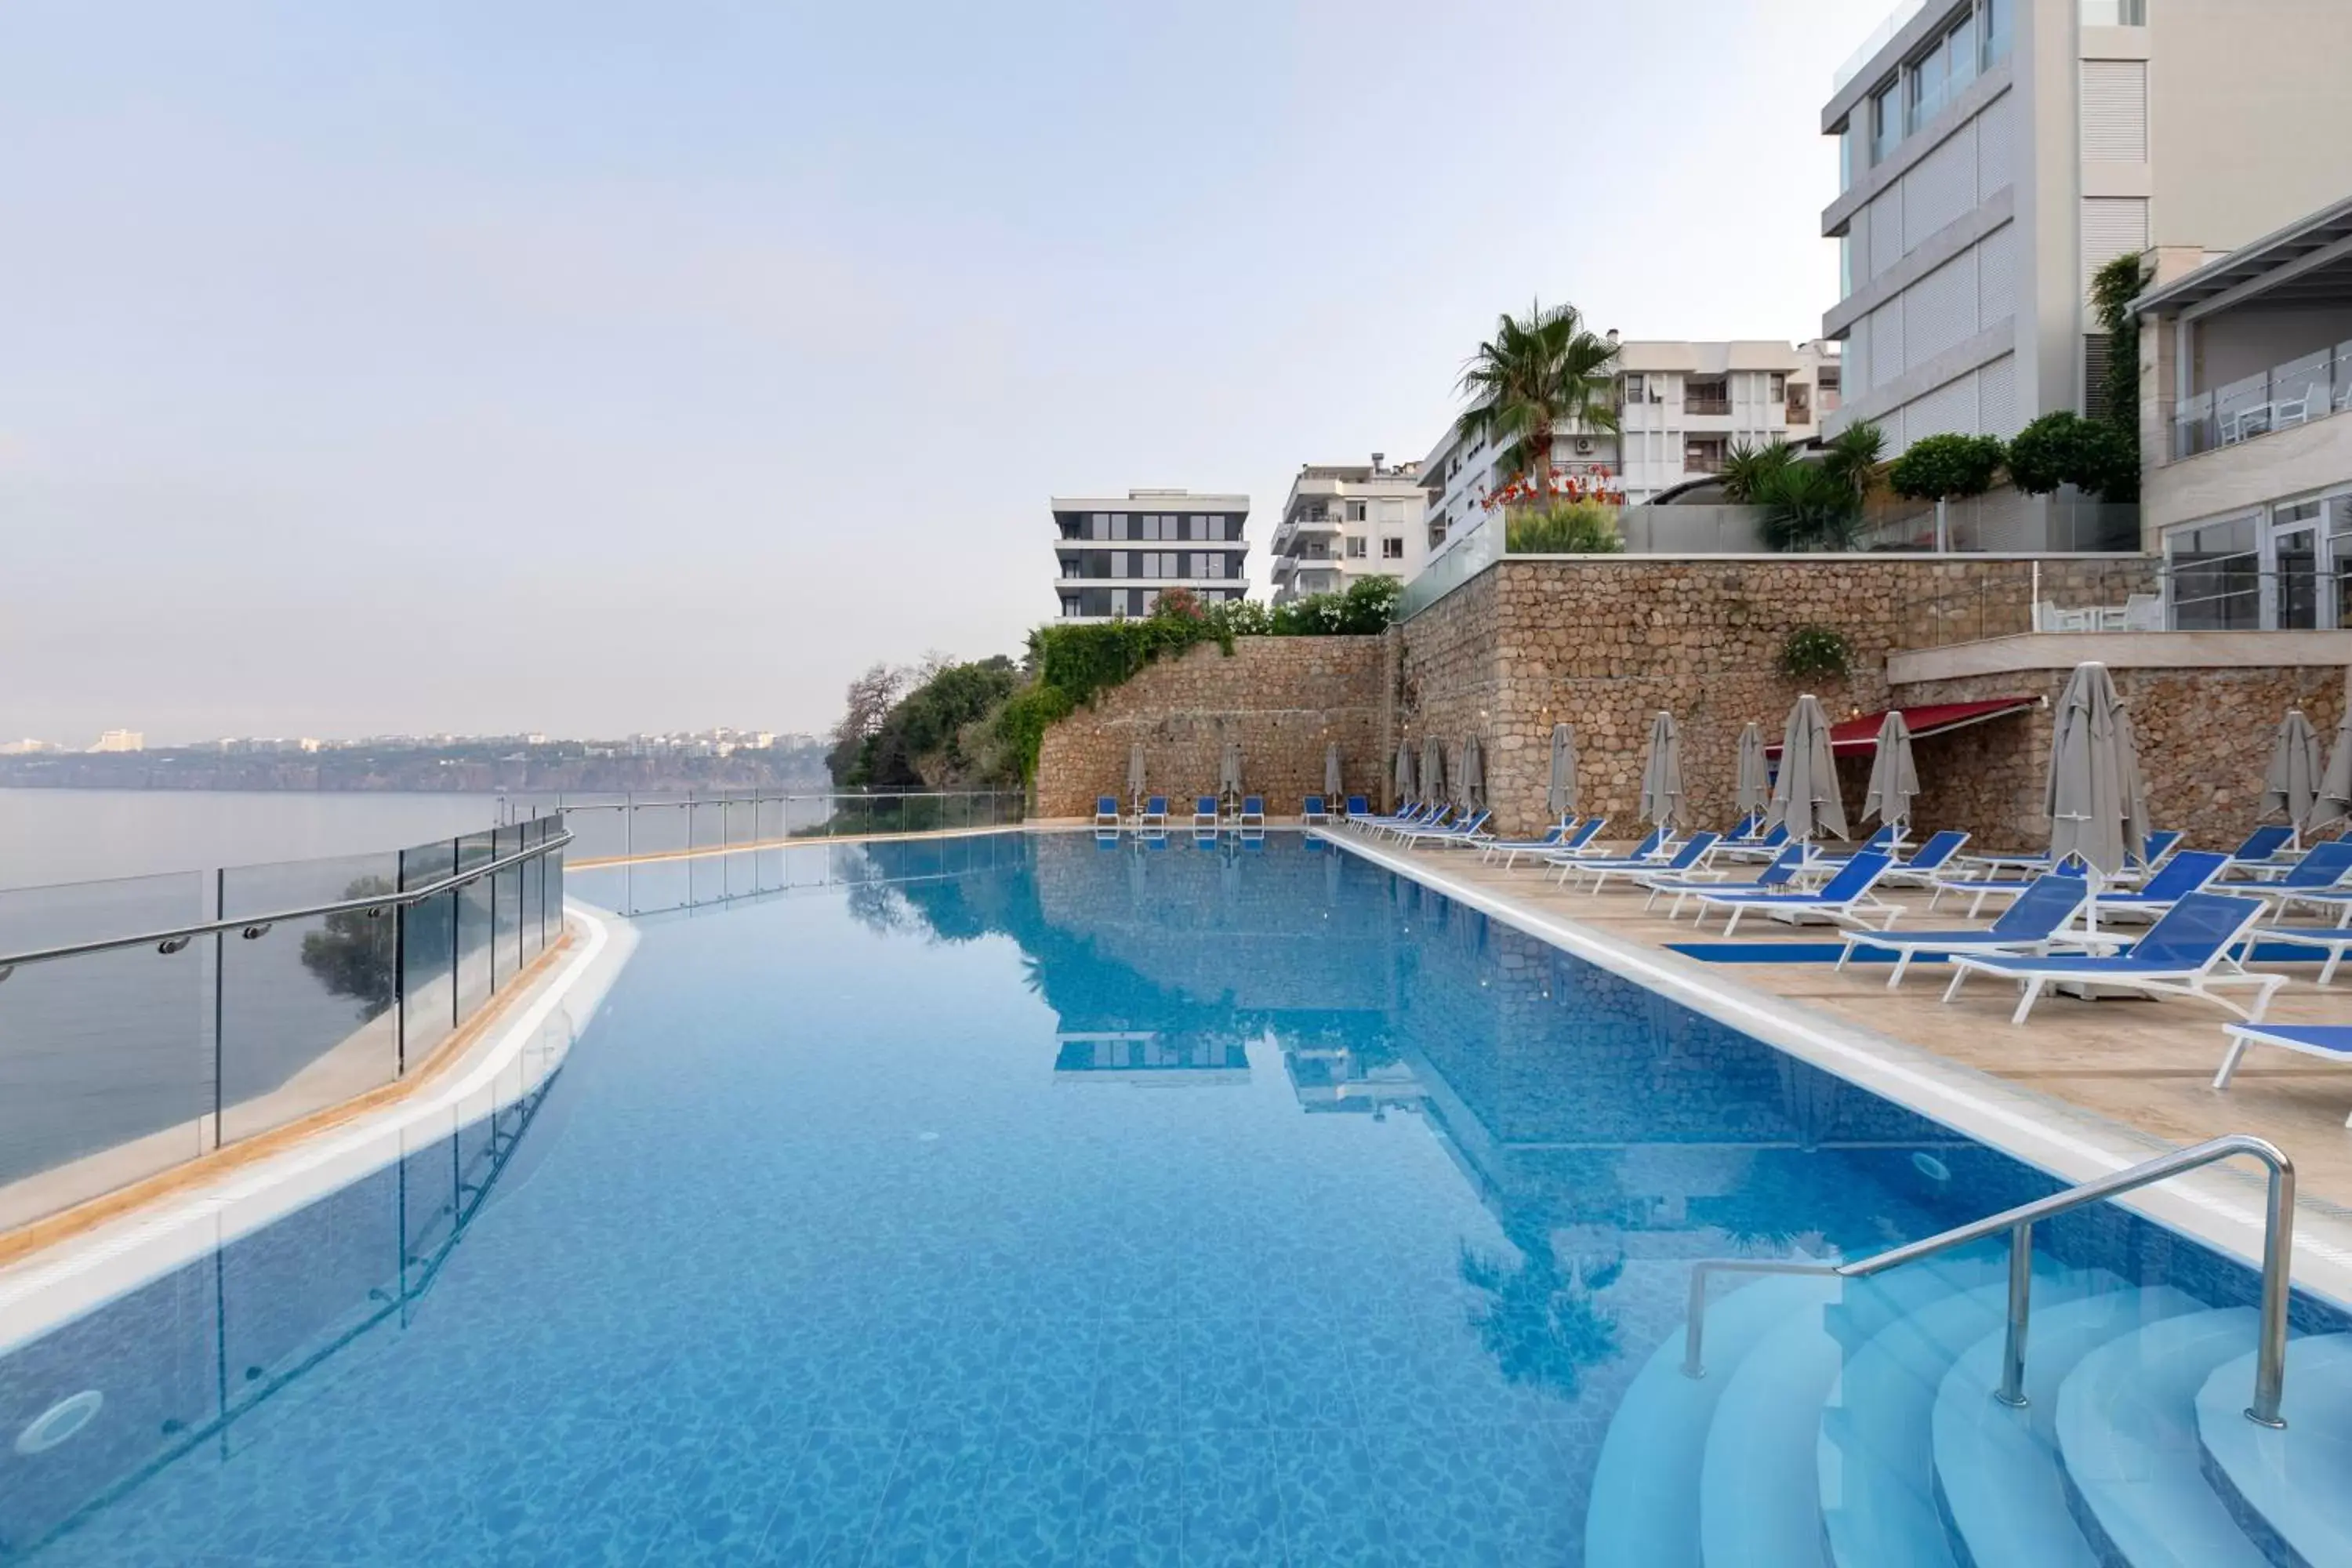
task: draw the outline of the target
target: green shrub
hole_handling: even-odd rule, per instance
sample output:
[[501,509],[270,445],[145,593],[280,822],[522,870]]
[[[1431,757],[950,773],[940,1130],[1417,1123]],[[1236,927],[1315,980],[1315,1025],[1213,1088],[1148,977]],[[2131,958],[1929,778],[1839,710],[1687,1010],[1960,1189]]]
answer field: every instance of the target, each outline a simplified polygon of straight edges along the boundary
[[1864,505],[1851,480],[1833,472],[1823,463],[1792,462],[1762,477],[1752,500],[1765,509],[1764,531],[1769,546],[1780,552],[1834,551],[1853,548],[1860,536]]
[[1785,440],[1776,439],[1760,446],[1743,439],[1733,444],[1718,477],[1727,500],[1736,504],[1756,504],[1759,491],[1769,484],[1771,476],[1787,468],[1795,458],[1797,449]]
[[2138,477],[2136,447],[2115,426],[2104,422],[2088,420],[2068,411],[2048,414],[2030,423],[2009,445],[2008,468],[2018,489],[2034,495],[2049,494],[2067,484],[2111,501],[2136,500]]
[[1889,486],[1896,495],[1914,500],[1943,500],[1979,496],[1990,489],[2006,459],[2006,450],[1997,437],[1948,434],[1930,435],[1913,444],[1888,469]]
[[1545,510],[1507,519],[1506,527],[1506,552],[1512,554],[1570,554],[1622,552],[1623,545],[1616,525],[1616,509],[1596,500],[1575,500],[1556,504]]
[[1794,627],[1780,646],[1775,665],[1782,676],[1796,682],[1843,677],[1851,666],[1851,647],[1845,636],[1834,628],[1809,624]]
[[1852,425],[1826,443],[1821,467],[1829,475],[1846,486],[1858,502],[1866,500],[1877,478],[1877,467],[1885,443],[1880,426],[1864,420]]
[[[1399,578],[1376,575],[1359,578],[1341,592],[1308,595],[1265,612],[1265,632],[1274,636],[1377,635],[1391,624],[1402,588]],[[1255,610],[1259,607],[1244,603],[1235,608]]]

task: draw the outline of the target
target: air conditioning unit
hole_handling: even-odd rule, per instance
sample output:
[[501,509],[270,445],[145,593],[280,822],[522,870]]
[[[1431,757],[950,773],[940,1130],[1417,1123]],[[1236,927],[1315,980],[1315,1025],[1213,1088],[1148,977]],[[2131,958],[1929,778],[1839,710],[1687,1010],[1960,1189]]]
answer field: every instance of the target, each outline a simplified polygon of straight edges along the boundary
[[1589,437],[1578,437],[1575,442],[1575,450],[1580,455],[1589,455],[1592,452],[1594,445],[1592,438]]

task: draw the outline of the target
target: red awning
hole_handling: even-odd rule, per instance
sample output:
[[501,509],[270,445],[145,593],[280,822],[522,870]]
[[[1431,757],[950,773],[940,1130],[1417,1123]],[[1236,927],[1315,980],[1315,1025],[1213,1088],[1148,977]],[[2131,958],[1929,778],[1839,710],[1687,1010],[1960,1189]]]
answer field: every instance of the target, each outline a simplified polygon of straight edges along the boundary
[[[1900,710],[1915,741],[2037,706],[2038,697],[2014,696],[1968,702],[1919,705]],[[1841,754],[1865,754],[1874,751],[1877,732],[1885,721],[1885,710],[1834,722],[1831,731],[1832,752]],[[1777,742],[1767,745],[1767,756],[1778,756],[1782,748]]]

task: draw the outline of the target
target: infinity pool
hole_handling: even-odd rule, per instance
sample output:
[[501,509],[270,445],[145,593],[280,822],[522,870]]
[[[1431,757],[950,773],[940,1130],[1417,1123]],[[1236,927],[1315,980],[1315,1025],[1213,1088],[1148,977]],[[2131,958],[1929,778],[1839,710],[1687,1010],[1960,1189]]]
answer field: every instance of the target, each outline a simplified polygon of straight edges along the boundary
[[[782,859],[574,875],[574,895],[607,906],[722,904],[644,919],[643,944],[542,1097],[0,1359],[0,1559],[53,1563],[1579,1563],[1611,1422],[1656,1349],[1681,1332],[1689,1261],[1729,1255],[1869,1252],[2051,1188],[2041,1175],[1363,861],[1297,837],[1161,847],[1043,833],[813,853],[823,885],[770,893],[794,875]],[[2113,1213],[2051,1227],[2053,1254],[2223,1303],[2252,1299],[2240,1272]],[[88,1389],[104,1405],[71,1438],[29,1455],[5,1445],[58,1401]]]

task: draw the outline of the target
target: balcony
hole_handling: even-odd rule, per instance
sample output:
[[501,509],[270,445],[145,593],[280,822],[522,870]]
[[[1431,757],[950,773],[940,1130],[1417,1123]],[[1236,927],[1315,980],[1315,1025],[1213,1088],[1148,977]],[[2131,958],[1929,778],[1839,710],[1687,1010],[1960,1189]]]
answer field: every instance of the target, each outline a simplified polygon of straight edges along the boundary
[[1731,400],[1727,396],[1685,396],[1683,405],[1684,414],[1693,416],[1728,416],[1731,412]]
[[2352,408],[2352,341],[2321,348],[2195,395],[2179,403],[2175,414],[2172,455],[2178,460],[2305,424]]

